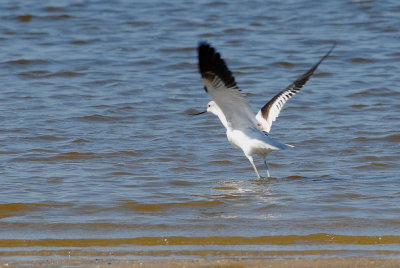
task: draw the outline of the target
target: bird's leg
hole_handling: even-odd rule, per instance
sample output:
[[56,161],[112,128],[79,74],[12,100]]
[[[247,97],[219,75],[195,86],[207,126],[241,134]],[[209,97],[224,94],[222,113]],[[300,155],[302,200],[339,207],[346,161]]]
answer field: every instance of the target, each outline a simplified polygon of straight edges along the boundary
[[262,177],[260,176],[254,163],[253,158],[252,156],[246,155],[246,156],[252,165],[259,179],[260,178]]
[[264,156],[264,164],[267,172],[267,176],[270,177],[269,169],[268,165],[266,161],[266,156]]

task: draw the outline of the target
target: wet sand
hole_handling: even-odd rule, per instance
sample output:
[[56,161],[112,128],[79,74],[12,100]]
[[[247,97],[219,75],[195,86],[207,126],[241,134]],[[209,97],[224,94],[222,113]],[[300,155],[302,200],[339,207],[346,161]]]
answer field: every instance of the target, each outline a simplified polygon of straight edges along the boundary
[[184,267],[188,268],[201,267],[223,267],[227,268],[252,267],[294,267],[298,268],[315,267],[394,267],[400,267],[400,259],[384,259],[360,257],[356,258],[325,258],[305,259],[299,258],[279,260],[251,259],[232,259],[210,260],[175,260],[153,261],[135,261],[113,260],[104,260],[100,259],[92,260],[70,260],[64,259],[60,260],[24,261],[12,261],[8,262],[0,261],[1,267],[19,267],[36,266],[57,267],[64,266],[87,267],[144,267],[148,268],[165,267]]

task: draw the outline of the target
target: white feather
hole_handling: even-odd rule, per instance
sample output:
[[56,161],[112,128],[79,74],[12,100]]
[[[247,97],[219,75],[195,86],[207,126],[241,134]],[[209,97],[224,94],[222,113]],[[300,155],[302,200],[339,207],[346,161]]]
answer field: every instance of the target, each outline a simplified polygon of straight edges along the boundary
[[210,73],[210,74],[203,75],[203,82],[207,89],[207,92],[215,103],[219,106],[225,116],[227,121],[228,127],[236,129],[257,128],[257,123],[255,119],[253,110],[249,104],[247,99],[241,91],[235,86],[230,88],[226,87],[222,80],[217,76]]

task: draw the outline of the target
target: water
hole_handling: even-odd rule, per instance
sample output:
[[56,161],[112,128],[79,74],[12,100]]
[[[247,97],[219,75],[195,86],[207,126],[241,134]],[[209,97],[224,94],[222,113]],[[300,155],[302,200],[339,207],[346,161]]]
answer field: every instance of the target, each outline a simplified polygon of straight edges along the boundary
[[[227,1],[144,2],[118,1],[44,1],[6,1],[0,3],[0,79],[1,83],[0,100],[0,257],[5,258],[54,258],[58,256],[148,258],[225,257],[255,256],[268,258],[292,256],[400,256],[400,179],[399,174],[400,156],[399,25],[400,4],[396,1],[291,1],[284,4],[280,1],[254,1],[238,4]],[[197,71],[196,45],[202,40],[207,40],[220,51],[256,111],[268,100],[319,60],[336,41],[337,47],[301,92],[288,102],[272,129],[271,136],[279,141],[295,145],[294,149],[269,154],[268,159],[273,180],[257,180],[250,164],[241,152],[232,148],[218,119],[211,115],[191,117],[190,112],[203,110],[209,100]],[[264,172],[261,159],[255,159],[260,171]]]

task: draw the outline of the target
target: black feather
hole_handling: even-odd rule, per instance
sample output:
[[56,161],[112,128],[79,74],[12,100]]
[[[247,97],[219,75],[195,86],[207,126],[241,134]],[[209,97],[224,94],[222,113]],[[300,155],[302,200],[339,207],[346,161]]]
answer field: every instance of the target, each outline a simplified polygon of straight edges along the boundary
[[283,95],[287,95],[292,96],[291,93],[295,94],[300,91],[314,73],[314,72],[318,67],[330,54],[334,48],[336,44],[333,44],[329,51],[310,69],[305,73],[302,75],[297,79],[290,85],[285,89],[277,94],[266,104],[261,108],[262,115],[266,120],[267,118],[271,107],[275,101]]
[[236,87],[236,83],[234,78],[231,72],[228,68],[225,62],[221,57],[220,54],[215,51],[215,49],[205,42],[201,42],[198,47],[198,51],[199,69],[200,72],[203,77],[207,75],[213,75],[218,76],[224,83],[227,88]]

